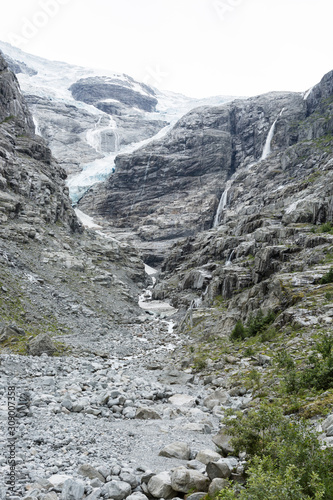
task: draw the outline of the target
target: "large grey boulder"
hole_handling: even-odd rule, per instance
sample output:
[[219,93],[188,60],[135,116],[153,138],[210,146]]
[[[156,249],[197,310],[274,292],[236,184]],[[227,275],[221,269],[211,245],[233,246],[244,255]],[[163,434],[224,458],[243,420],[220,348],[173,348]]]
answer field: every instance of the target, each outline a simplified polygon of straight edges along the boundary
[[169,370],[162,372],[162,373],[159,377],[159,381],[164,384],[168,384],[172,385],[176,384],[185,385],[194,381],[194,375],[190,374],[174,369],[171,370]]
[[208,493],[211,498],[214,498],[217,493],[228,486],[229,482],[225,479],[219,478],[214,478],[209,487]]
[[121,481],[112,481],[105,484],[102,489],[103,496],[106,498],[111,498],[114,500],[122,500],[130,495],[131,491],[131,487],[128,483]]
[[78,472],[81,475],[90,479],[94,479],[96,478],[100,480],[103,484],[105,481],[105,479],[103,475],[99,472],[92,466],[88,464],[84,464],[79,467]]
[[51,356],[58,350],[48,333],[42,333],[29,342],[28,347],[28,354],[35,356],[39,356],[44,353],[45,353]]
[[6,325],[1,328],[0,333],[0,342],[3,342],[9,340],[10,338],[14,338],[16,339],[25,336],[26,334],[24,330],[18,327],[14,324],[9,324],[11,325]]
[[142,493],[138,491],[137,491],[135,492],[134,492],[126,498],[128,499],[126,500],[148,500],[148,497]]
[[149,481],[147,485],[148,490],[151,495],[156,498],[162,498],[166,499],[172,496],[174,492],[171,485],[171,479],[169,471],[164,471],[152,477]]
[[229,396],[228,392],[223,390],[217,389],[212,394],[205,398],[204,403],[204,404],[208,409],[212,409],[215,407],[213,406],[222,405],[225,403],[229,400]]
[[64,482],[61,495],[61,500],[82,500],[82,499],[84,495],[84,484],[82,481],[72,480],[74,479],[69,479]]
[[171,485],[173,490],[184,493],[188,493],[190,490],[194,489],[198,491],[208,491],[209,482],[210,482],[208,477],[195,470],[191,470],[182,466],[178,467],[171,472]]
[[196,399],[192,396],[185,394],[175,394],[168,399],[171,404],[180,408],[192,408],[196,406]]
[[161,417],[156,411],[149,408],[143,407],[137,409],[135,417],[136,419],[147,420],[156,420],[161,419]]
[[226,479],[230,477],[231,473],[229,466],[221,459],[221,460],[214,462],[210,462],[207,464],[206,471],[208,475],[211,480],[218,478]]
[[221,429],[218,434],[213,437],[212,440],[222,451],[225,455],[230,455],[234,453],[234,449],[230,443],[232,437],[226,433],[223,429]]
[[159,452],[159,456],[163,456],[169,458],[175,458],[183,460],[189,460],[191,455],[191,451],[189,446],[187,443],[181,442],[175,442],[170,444],[165,447]]
[[333,413],[326,418],[322,424],[322,428],[324,432],[325,432],[328,437],[333,436]]
[[200,462],[205,465],[206,465],[210,462],[217,462],[221,457],[221,455],[213,450],[206,449],[204,450],[200,450],[196,456],[196,460]]

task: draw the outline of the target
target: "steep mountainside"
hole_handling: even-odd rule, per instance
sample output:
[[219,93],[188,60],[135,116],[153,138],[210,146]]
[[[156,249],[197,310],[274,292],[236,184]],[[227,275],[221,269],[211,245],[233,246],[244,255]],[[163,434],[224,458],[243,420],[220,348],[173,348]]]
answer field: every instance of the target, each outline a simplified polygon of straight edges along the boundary
[[83,210],[109,218],[114,226],[134,228],[144,240],[164,240],[188,236],[198,231],[212,227],[221,194],[227,180],[235,171],[260,159],[269,129],[274,121],[278,118],[274,140],[273,149],[284,148],[299,140],[291,128],[291,123],[304,119],[306,115],[306,104],[300,94],[284,93],[274,93],[255,98],[239,101],[219,107],[198,108],[183,117],[166,137],[147,146],[129,155],[119,155],[116,160],[116,172],[103,187],[99,186],[84,197],[81,204]]
[[[56,333],[65,332],[80,332],[85,329],[88,316],[90,325],[97,333],[103,324],[127,322],[138,312],[137,297],[145,277],[143,264],[131,246],[84,231],[72,207],[65,182],[67,176],[63,168],[57,163],[43,139],[35,134],[33,121],[19,87],[16,77],[8,69],[5,60],[0,55],[0,281],[1,285],[0,302],[1,329],[9,322],[27,333],[18,339],[15,335],[1,337],[2,347],[19,347],[25,351],[29,337],[42,332]],[[103,306],[97,301],[100,293],[104,296]],[[84,272],[86,280],[82,276]]]

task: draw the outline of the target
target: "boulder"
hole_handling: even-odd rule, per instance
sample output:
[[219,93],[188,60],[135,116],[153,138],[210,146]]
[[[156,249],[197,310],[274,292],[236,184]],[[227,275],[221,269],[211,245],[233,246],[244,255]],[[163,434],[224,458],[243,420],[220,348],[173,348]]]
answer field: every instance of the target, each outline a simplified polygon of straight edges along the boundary
[[162,383],[164,384],[168,384],[172,385],[176,384],[185,385],[194,381],[194,375],[190,374],[174,369],[172,370],[166,371],[161,374],[158,380]]
[[191,452],[190,448],[187,443],[181,442],[175,442],[168,445],[159,452],[159,456],[163,456],[169,458],[175,458],[183,460],[189,460],[190,458]]
[[209,481],[208,477],[195,470],[190,470],[182,466],[178,467],[171,472],[171,485],[173,489],[178,492],[187,493],[191,490],[194,489],[198,491],[208,491]]
[[211,480],[218,478],[226,479],[230,477],[231,473],[229,466],[223,460],[221,460],[214,462],[210,462],[207,464],[206,471],[208,475]]
[[218,434],[213,437],[212,440],[222,451],[223,453],[227,455],[232,454],[234,453],[234,449],[231,445],[230,442],[232,438],[222,429],[221,429]]
[[55,474],[48,478],[49,483],[51,483],[52,487],[57,488],[61,488],[67,480],[71,479],[71,477],[67,475],[59,474]]
[[44,353],[45,353],[51,356],[58,350],[48,333],[42,333],[37,336],[29,342],[28,347],[28,353],[33,356],[39,356]]
[[187,495],[187,500],[200,500],[207,495],[207,492],[197,492],[192,494],[188,496]]
[[149,492],[153,497],[158,498],[162,498],[166,499],[172,496],[174,492],[171,485],[171,478],[169,472],[165,471],[158,474],[152,477],[149,481],[147,486]]
[[82,500],[82,499],[84,495],[84,484],[83,482],[71,479],[69,479],[64,482],[62,490],[61,499],[62,500]]
[[131,491],[131,487],[128,483],[121,481],[112,481],[105,484],[102,489],[102,493],[105,499],[106,498],[111,498],[114,500],[122,500],[130,495]]
[[97,471],[94,467],[88,464],[84,464],[79,467],[78,472],[81,475],[90,479],[94,479],[96,478],[100,480],[103,484],[105,481],[105,479],[102,474]]
[[322,424],[322,428],[324,432],[325,432],[327,437],[332,437],[333,435],[333,413],[326,418]]
[[213,450],[206,449],[198,452],[197,457],[196,455],[196,460],[206,465],[210,462],[217,462],[221,457],[221,455]]
[[16,339],[18,338],[26,335],[25,331],[23,329],[19,328],[14,324],[10,324],[12,325],[5,325],[0,331],[0,342],[2,342],[6,341],[11,338],[15,338]]
[[127,497],[127,500],[148,500],[148,497],[142,493],[138,491],[133,493]]
[[143,407],[137,409],[135,417],[137,419],[148,420],[152,419],[153,420],[161,419],[161,416],[155,411],[149,408]]
[[219,478],[214,478],[209,487],[208,493],[211,498],[214,498],[217,493],[228,486],[229,482],[225,479]]
[[183,394],[175,394],[169,398],[169,402],[174,405],[180,407],[191,408],[196,406],[196,399],[193,397],[189,395]]
[[222,405],[225,403],[229,400],[229,396],[228,392],[223,390],[217,389],[204,400],[204,405],[209,409],[213,409],[215,405],[216,406],[218,405]]

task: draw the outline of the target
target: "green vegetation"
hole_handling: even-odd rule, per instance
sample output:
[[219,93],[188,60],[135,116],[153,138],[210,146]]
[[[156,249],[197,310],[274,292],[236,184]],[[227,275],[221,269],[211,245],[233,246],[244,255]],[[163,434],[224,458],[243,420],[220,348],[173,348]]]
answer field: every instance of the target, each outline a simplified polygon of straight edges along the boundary
[[271,329],[270,333],[267,332],[268,328],[274,321],[276,317],[275,313],[271,311],[265,316],[260,309],[256,316],[251,315],[247,322],[245,327],[240,320],[236,324],[230,335],[231,340],[240,340],[244,339],[248,337],[253,337],[259,334],[261,334],[264,340],[265,341],[273,338],[275,334],[275,330]]
[[0,121],[1,124],[10,122],[11,121],[15,119],[16,118],[12,115],[9,116],[3,119],[1,123]]
[[296,422],[284,416],[281,409],[274,405],[263,404],[258,411],[252,410],[246,415],[240,412],[234,414],[231,410],[224,421],[228,434],[232,436],[231,444],[235,447],[235,452],[246,451],[250,456],[249,467],[247,471],[247,482],[244,488],[232,483],[218,494],[218,500],[294,500],[303,499],[328,500],[333,498],[333,450],[329,448],[323,450],[315,432],[304,422]]
[[332,283],[333,281],[333,267],[331,267],[329,271],[325,274],[323,276],[320,281],[320,284],[325,284]]
[[295,364],[289,355],[289,364],[286,366],[287,372],[284,376],[285,388],[287,393],[298,393],[302,390],[309,390],[309,388],[313,388],[317,390],[327,390],[333,387],[333,337],[328,335],[324,335],[321,340],[316,343],[313,353],[308,358],[308,365],[302,371],[297,369]]
[[320,233],[318,234],[324,233],[333,234],[333,226],[331,222],[325,222],[319,226],[313,227],[311,231],[314,233]]

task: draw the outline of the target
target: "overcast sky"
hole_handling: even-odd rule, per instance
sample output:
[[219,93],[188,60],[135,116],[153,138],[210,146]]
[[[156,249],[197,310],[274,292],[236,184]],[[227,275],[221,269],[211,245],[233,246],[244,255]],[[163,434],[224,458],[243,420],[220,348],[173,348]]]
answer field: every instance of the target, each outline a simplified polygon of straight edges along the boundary
[[47,58],[95,68],[106,68],[126,73],[137,79],[159,87],[195,97],[206,97],[216,95],[253,95],[273,90],[304,91],[319,81],[322,76],[333,68],[333,38],[332,34],[333,0],[9,0],[1,5],[0,38],[31,53]]

